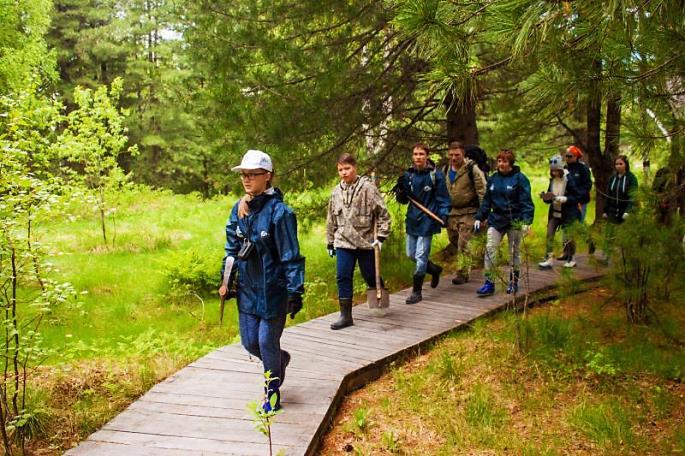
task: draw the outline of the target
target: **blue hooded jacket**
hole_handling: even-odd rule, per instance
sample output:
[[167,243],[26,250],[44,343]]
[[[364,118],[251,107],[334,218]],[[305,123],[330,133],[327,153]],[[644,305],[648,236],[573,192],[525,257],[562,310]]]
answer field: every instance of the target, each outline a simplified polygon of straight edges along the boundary
[[[258,196],[248,203],[250,214],[240,220],[238,216],[238,202],[233,207],[225,229],[226,234],[225,255],[222,265],[222,276],[226,257],[233,256],[237,270],[237,299],[239,311],[258,316],[264,319],[271,319],[285,315],[288,297],[304,294],[304,272],[305,258],[300,254],[295,213],[283,201],[282,193],[277,188]],[[249,238],[255,249],[247,259],[241,260],[236,257],[245,238]]]
[[513,166],[512,171],[505,175],[498,171],[491,176],[488,181],[485,195],[475,218],[481,221],[487,219],[489,226],[494,228],[501,232],[506,231],[516,222],[528,225],[532,224],[534,215],[534,205],[532,201],[530,184],[528,178],[521,172],[519,166]]
[[[412,166],[402,175],[402,185],[408,195],[427,208],[445,222],[451,208],[451,200],[447,188],[444,174],[429,160],[425,169],[419,170]],[[406,214],[406,233],[415,236],[428,236],[440,233],[441,225],[410,202]]]

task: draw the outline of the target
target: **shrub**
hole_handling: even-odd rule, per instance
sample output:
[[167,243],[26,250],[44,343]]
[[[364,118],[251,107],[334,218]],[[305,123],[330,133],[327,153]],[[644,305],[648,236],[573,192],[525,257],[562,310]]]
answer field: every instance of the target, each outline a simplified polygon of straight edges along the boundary
[[217,261],[210,261],[210,259],[197,253],[196,251],[191,250],[179,254],[173,257],[167,265],[165,275],[168,281],[170,294],[180,296],[191,294],[204,295],[208,295],[214,292],[218,288],[220,277]]

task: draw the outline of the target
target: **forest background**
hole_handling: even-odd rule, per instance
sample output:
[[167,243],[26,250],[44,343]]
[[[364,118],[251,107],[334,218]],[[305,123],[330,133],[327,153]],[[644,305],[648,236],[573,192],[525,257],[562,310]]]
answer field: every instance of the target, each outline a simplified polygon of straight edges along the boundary
[[[230,169],[248,148],[264,149],[274,157],[278,183],[297,212],[308,270],[306,311],[295,322],[335,311],[334,269],[320,242],[326,200],[336,177],[334,160],[342,151],[357,154],[362,172],[375,172],[385,192],[408,163],[411,146],[418,141],[430,143],[439,162],[451,140],[480,145],[493,157],[499,148],[512,148],[538,191],[546,185],[546,159],[572,143],[582,146],[595,178],[595,217],[602,212],[603,194],[617,154],[627,153],[633,164],[646,164],[639,176],[643,189],[652,188],[653,170],[662,168],[660,192],[642,194],[644,213],[633,225],[626,243],[663,261],[647,276],[626,267],[615,275],[637,290],[623,293],[628,301],[641,294],[655,302],[679,290],[655,285],[660,269],[677,285],[682,272],[680,249],[669,248],[682,237],[682,222],[676,219],[666,231],[650,223],[657,208],[677,209],[685,152],[685,6],[682,1],[564,1],[500,0],[461,2],[435,0],[336,1],[214,1],[186,2],[166,0],[0,0],[0,267],[0,298],[4,313],[2,436],[5,447],[65,449],[94,429],[155,382],[214,347],[236,340],[234,317],[221,329],[217,324],[215,290],[222,251],[222,230],[229,208],[242,189]],[[394,260],[385,272],[393,288],[406,285],[410,267],[402,254],[402,209],[390,202],[396,229],[383,254]],[[541,254],[546,212],[540,204],[530,256]],[[641,267],[649,258],[637,257],[628,263]],[[644,312],[632,319],[639,324],[649,320]]]

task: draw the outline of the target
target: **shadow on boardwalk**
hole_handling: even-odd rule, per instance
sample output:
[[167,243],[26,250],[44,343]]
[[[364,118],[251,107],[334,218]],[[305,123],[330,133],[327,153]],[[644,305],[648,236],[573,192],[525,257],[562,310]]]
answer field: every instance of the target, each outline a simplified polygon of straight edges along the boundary
[[[444,279],[436,290],[424,286],[423,301],[411,306],[403,304],[409,289],[391,295],[389,312],[383,317],[374,316],[365,305],[354,307],[354,326],[338,331],[330,331],[329,326],[338,314],[332,314],[285,329],[281,345],[293,355],[286,381],[282,388],[284,412],[278,416],[272,430],[275,453],[283,449],[287,455],[314,454],[340,402],[346,393],[379,377],[385,367],[393,360],[410,354],[445,333],[512,304],[510,296],[500,292],[489,298],[477,298],[474,291],[479,287],[481,277],[475,274],[470,283],[457,287]],[[269,451],[264,437],[254,430],[245,404],[261,396],[261,362],[251,358],[239,344],[233,344],[219,349],[201,358],[154,387],[147,393],[77,447],[67,452],[68,455],[182,455],[195,454],[268,455]],[[560,270],[540,271],[531,269],[527,278],[530,288],[520,293],[529,293],[532,302],[547,299],[553,294]],[[574,274],[576,279],[586,282],[598,279],[602,274],[589,266],[586,258],[580,256]]]

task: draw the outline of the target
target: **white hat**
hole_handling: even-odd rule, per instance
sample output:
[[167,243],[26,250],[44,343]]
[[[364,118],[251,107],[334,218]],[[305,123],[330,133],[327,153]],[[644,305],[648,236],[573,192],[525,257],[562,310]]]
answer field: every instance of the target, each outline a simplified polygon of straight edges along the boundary
[[550,170],[563,170],[564,168],[564,163],[562,157],[559,155],[555,155],[550,158],[549,162]]
[[258,150],[248,150],[244,155],[241,162],[238,166],[232,168],[232,171],[239,171],[248,170],[263,169],[269,172],[273,172],[273,167],[271,159],[268,154]]

